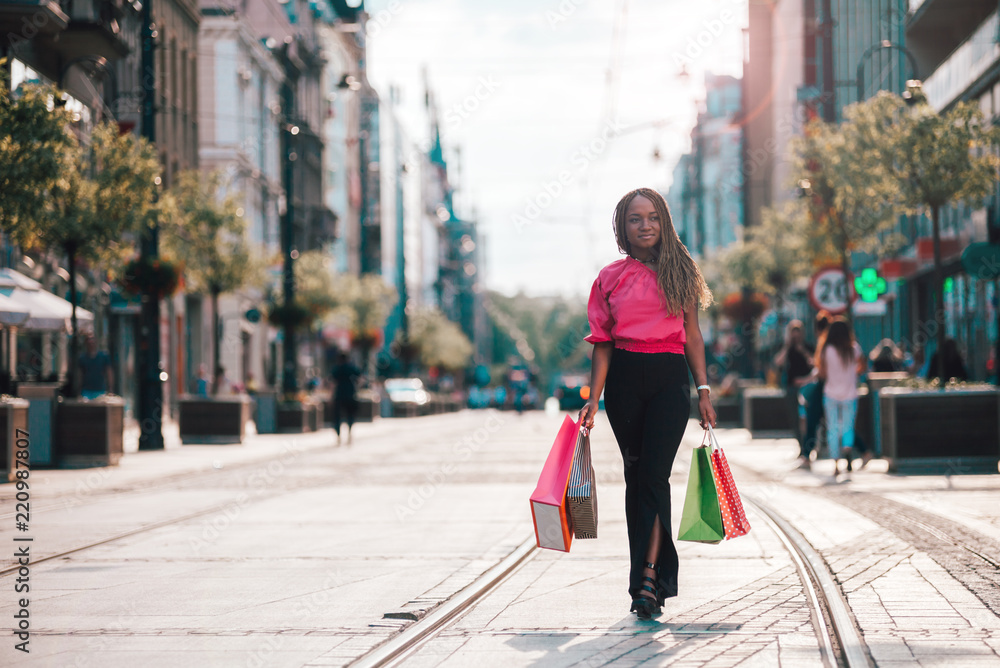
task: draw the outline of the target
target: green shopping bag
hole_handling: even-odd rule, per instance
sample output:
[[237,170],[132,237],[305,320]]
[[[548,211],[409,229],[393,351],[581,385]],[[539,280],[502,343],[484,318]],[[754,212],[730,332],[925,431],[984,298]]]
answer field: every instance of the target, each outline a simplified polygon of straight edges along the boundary
[[723,540],[725,536],[723,521],[710,458],[709,448],[703,446],[692,449],[691,468],[678,533],[678,540],[716,544]]

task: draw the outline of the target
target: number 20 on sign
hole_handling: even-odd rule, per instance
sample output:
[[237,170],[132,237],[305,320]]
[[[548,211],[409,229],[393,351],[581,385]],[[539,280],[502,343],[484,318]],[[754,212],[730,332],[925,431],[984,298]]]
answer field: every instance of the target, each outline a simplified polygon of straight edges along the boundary
[[812,277],[809,287],[808,294],[811,304],[818,310],[824,309],[835,315],[845,312],[848,306],[848,300],[853,303],[858,297],[854,287],[854,279],[852,274],[846,277],[842,269],[838,267],[827,267],[817,271]]

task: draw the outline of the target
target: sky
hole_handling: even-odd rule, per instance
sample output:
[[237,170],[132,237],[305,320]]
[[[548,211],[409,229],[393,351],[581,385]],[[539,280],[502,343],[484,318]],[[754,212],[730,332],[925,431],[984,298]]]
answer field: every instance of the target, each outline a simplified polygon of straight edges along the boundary
[[[423,67],[437,101],[459,216],[477,220],[485,252],[483,273],[487,287],[505,294],[554,295],[585,298],[600,268],[620,257],[610,223],[615,205],[628,190],[649,186],[666,193],[677,158],[688,149],[698,101],[704,98],[704,72],[740,76],[747,0],[507,0],[376,0],[366,3],[369,13],[368,65],[370,82],[385,96],[392,84],[400,90],[400,116],[410,138],[418,142],[426,139],[427,123],[423,108]],[[461,148],[460,173],[456,173],[455,148]]]

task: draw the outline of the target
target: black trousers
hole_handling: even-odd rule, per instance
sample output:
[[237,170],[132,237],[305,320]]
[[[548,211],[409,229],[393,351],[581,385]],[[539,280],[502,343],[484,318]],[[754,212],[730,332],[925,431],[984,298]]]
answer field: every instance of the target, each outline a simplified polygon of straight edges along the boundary
[[670,472],[690,416],[690,392],[688,368],[684,355],[672,353],[636,353],[615,348],[612,355],[605,388],[605,409],[623,457],[626,487],[625,506],[630,552],[629,594],[634,598],[641,590],[651,531],[658,514],[664,532],[658,559],[658,602],[678,594],[678,558],[671,531]]
[[332,410],[333,424],[336,433],[339,437],[342,423],[346,421],[349,431],[353,426],[356,415],[358,403],[355,397],[335,397]]

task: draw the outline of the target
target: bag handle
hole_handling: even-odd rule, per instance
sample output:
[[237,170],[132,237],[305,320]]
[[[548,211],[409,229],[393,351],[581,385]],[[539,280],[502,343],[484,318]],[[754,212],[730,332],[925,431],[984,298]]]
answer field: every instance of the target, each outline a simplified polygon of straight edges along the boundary
[[710,454],[722,449],[721,448],[716,435],[711,425],[706,425],[706,429],[703,433],[702,446],[706,446],[706,438],[708,442],[707,444],[710,449]]

